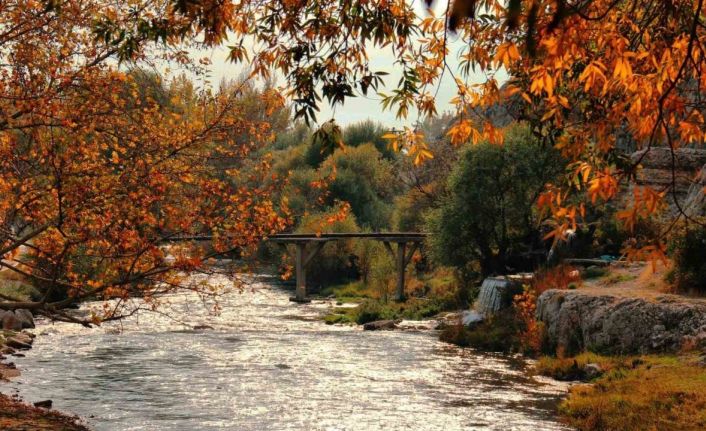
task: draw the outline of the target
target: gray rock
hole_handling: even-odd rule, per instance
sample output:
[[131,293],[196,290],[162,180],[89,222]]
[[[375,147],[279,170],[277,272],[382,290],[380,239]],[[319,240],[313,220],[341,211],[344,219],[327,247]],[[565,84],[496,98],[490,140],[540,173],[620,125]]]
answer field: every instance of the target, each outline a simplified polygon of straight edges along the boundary
[[583,370],[586,380],[590,380],[598,377],[602,375],[603,371],[599,364],[593,363],[588,363],[583,366],[582,370]]
[[33,403],[35,407],[42,408],[51,409],[52,407],[52,400],[42,400],[44,401],[40,401]]
[[463,312],[461,316],[461,321],[464,326],[470,326],[468,327],[476,326],[484,320],[484,316],[480,313],[474,310],[469,310]]
[[199,330],[214,330],[214,327],[213,327],[209,325],[196,325],[192,327],[194,328],[193,329],[198,331]]
[[9,330],[18,331],[23,328],[22,322],[18,319],[14,312],[9,311],[5,312],[2,318],[2,326],[4,330]]
[[606,295],[590,295],[568,290],[549,290],[540,295],[537,301],[537,319],[544,323],[549,349],[561,349],[567,354],[573,354],[587,349],[609,354],[626,354],[660,352],[677,352],[693,337],[698,337],[706,323],[706,304],[690,301],[671,295],[666,295],[655,300],[636,298],[628,298]]
[[705,353],[701,355],[697,363],[699,366],[706,367],[706,353]]
[[362,326],[364,330],[393,330],[397,328],[397,323],[393,320],[381,320],[379,321],[375,321],[366,323]]
[[14,311],[15,316],[21,323],[23,329],[28,329],[35,328],[35,326],[32,313],[26,309],[19,309]]
[[31,349],[31,344],[27,343],[22,340],[15,337],[11,337],[6,339],[5,344],[10,347],[16,349]]

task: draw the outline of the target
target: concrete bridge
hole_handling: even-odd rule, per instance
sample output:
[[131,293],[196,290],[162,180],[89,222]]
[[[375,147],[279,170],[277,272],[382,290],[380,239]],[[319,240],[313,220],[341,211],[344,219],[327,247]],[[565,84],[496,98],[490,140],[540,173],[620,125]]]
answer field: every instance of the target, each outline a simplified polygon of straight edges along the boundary
[[[420,248],[427,234],[416,232],[376,232],[374,233],[294,233],[278,234],[263,238],[263,240],[284,245],[293,244],[296,248],[295,260],[296,292],[294,297],[290,298],[292,301],[301,303],[308,302],[306,287],[306,272],[308,267],[319,252],[327,242],[340,240],[359,239],[381,241],[390,254],[396,264],[397,283],[394,300],[401,301],[405,299],[404,291],[405,283],[405,268],[409,263],[415,251]],[[213,236],[207,235],[198,236],[178,236],[166,238],[164,242],[199,241],[211,241]],[[392,244],[397,244],[394,248]]]

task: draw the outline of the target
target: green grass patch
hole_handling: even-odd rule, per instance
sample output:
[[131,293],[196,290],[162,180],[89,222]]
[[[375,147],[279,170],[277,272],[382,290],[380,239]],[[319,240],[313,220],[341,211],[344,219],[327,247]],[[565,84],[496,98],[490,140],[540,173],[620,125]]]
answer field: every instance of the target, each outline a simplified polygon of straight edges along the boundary
[[334,296],[338,302],[346,303],[355,302],[359,302],[364,299],[369,298],[375,298],[376,296],[372,290],[361,281],[353,282],[326,287],[322,289],[320,295],[326,297]]
[[471,347],[482,351],[503,352],[508,353],[513,352],[517,352],[521,350],[521,342],[519,338],[520,326],[520,322],[516,319],[512,309],[506,309],[485,320],[471,329],[461,324],[450,326],[444,329],[440,335],[440,340],[464,347]]
[[602,277],[609,273],[609,269],[604,267],[594,266],[589,266],[583,270],[581,275],[584,280],[594,279]]
[[400,303],[390,301],[384,302],[374,299],[365,299],[356,307],[334,308],[333,311],[324,317],[324,321],[331,324],[338,323],[352,323],[363,324],[374,321],[381,320],[392,320],[396,319],[419,320],[432,317],[444,311],[449,311],[457,308],[455,297],[452,295],[447,295],[443,297],[433,298],[411,298],[404,302]]
[[17,274],[9,270],[0,271],[0,294],[22,301],[37,300],[39,299],[41,295],[39,291]]

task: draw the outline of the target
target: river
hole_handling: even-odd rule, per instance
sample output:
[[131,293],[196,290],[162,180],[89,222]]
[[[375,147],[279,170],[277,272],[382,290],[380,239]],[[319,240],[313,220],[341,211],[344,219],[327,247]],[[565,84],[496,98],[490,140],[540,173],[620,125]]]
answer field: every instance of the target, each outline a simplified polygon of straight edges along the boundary
[[[82,416],[97,431],[130,430],[446,430],[564,430],[555,417],[556,404],[566,389],[564,385],[526,376],[526,363],[519,358],[479,353],[440,342],[433,331],[368,332],[356,327],[326,325],[317,318],[330,303],[320,301],[300,306],[289,301],[290,293],[265,282],[252,282],[243,290],[235,290],[220,299],[221,313],[216,317],[193,295],[174,295],[163,308],[170,316],[144,312],[118,323],[114,322],[90,329],[63,323],[39,323],[34,348],[14,361],[24,374],[6,385],[29,401],[52,399],[55,408]],[[207,282],[229,284],[223,276],[213,276]],[[211,325],[213,330],[192,330],[193,325]]]

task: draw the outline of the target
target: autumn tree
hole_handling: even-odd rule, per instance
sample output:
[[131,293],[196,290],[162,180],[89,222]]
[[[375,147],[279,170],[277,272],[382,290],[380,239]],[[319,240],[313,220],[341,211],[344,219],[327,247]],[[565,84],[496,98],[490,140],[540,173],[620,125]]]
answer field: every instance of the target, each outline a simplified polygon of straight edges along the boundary
[[[117,318],[131,311],[130,297],[144,298],[148,307],[154,304],[155,295],[185,287],[206,295],[205,287],[185,283],[184,273],[202,268],[206,258],[236,247],[246,249],[286,225],[270,198],[273,185],[254,187],[255,177],[270,177],[268,160],[245,174],[236,160],[243,160],[256,147],[272,138],[268,120],[246,118],[239,100],[241,88],[230,87],[217,92],[190,90],[183,81],[170,87],[153,76],[129,72],[114,61],[124,46],[99,42],[93,33],[97,17],[108,12],[114,21],[127,24],[135,15],[134,2],[68,1],[45,2],[18,0],[0,4],[0,249],[2,270],[16,273],[40,288],[41,299],[26,302],[3,294],[0,309],[24,308],[56,318],[85,323]],[[61,308],[86,299],[116,299],[100,313],[81,321],[64,313]],[[166,50],[133,57],[132,66],[158,59],[186,61],[181,51]],[[204,247],[189,242],[166,246],[170,238],[206,233],[216,236],[212,246]],[[267,111],[281,108],[282,99],[273,92],[261,95],[260,104]],[[233,161],[227,166],[228,182],[218,167],[208,162],[215,156]],[[235,140],[246,133],[247,141]]]
[[[100,21],[99,34],[121,47],[122,54],[129,55],[146,34],[156,38],[170,21],[181,37],[203,36],[205,44],[219,44],[227,37],[232,61],[250,61],[254,75],[269,76],[276,70],[286,76],[297,114],[312,120],[322,97],[334,104],[378,88],[385,74],[371,69],[368,54],[372,48],[388,50],[403,76],[395,87],[381,94],[384,108],[396,109],[399,117],[407,117],[414,107],[422,116],[436,113],[435,91],[442,79],[454,79],[459,93],[453,101],[458,121],[449,133],[454,143],[487,141],[502,143],[502,133],[488,117],[489,108],[512,99],[520,102],[520,112],[541,140],[560,149],[570,161],[570,174],[562,181],[550,185],[539,204],[554,215],[553,237],[562,238],[566,229],[581,222],[585,205],[616,199],[621,182],[631,182],[641,162],[623,158],[618,137],[627,137],[633,148],[667,147],[672,151],[687,145],[700,145],[704,139],[703,102],[702,97],[705,29],[703,0],[629,1],[597,0],[459,0],[441,5],[442,15],[418,14],[405,0],[338,1],[326,0],[286,0],[267,2],[202,0],[190,2],[170,1],[157,16],[141,14],[127,31],[117,34],[115,22],[106,13]],[[665,188],[635,187],[633,195],[617,215],[627,228],[665,208],[668,199],[680,208],[673,184]],[[412,126],[398,134],[396,142],[419,162],[432,156],[419,132]],[[665,246],[655,237],[653,242],[632,249],[632,257],[662,257]],[[451,39],[461,41],[459,51],[451,53]],[[450,67],[449,55],[459,58],[459,68]],[[585,203],[568,197],[587,193]],[[473,76],[484,76],[480,83],[472,83]]]

